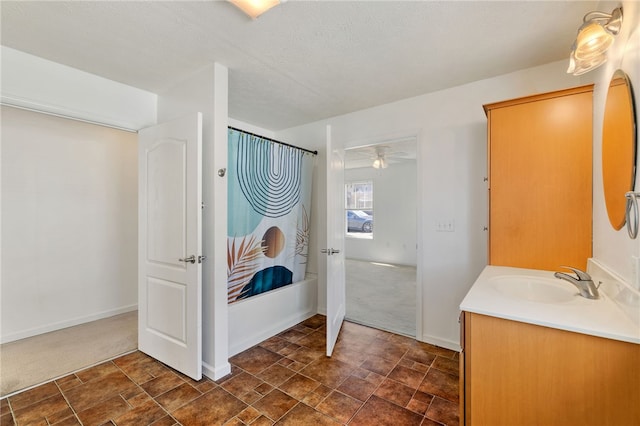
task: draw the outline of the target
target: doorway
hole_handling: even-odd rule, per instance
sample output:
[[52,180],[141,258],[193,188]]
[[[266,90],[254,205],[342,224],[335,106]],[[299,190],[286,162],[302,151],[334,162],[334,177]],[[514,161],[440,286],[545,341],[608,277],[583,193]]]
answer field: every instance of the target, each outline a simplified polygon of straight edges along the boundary
[[346,319],[369,326],[416,338],[417,287],[417,186],[417,142],[415,136],[392,141],[345,150],[345,270],[346,292]]
[[2,326],[0,397],[136,349],[137,293],[137,191],[137,134],[131,132],[40,112],[3,105],[2,110],[2,284],[0,290],[2,294],[1,318]]

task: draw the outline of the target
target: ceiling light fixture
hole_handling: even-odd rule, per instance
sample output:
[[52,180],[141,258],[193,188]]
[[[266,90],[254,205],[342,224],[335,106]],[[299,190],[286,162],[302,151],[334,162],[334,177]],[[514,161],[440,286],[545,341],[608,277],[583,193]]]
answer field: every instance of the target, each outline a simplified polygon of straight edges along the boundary
[[388,167],[388,163],[385,159],[383,154],[379,152],[377,157],[374,161],[372,165],[375,169],[385,169]]
[[227,0],[233,4],[240,9],[252,19],[255,19],[263,13],[277,5],[287,0]]
[[623,15],[621,6],[613,10],[611,14],[595,11],[587,13],[583,19],[583,23],[578,30],[578,35],[571,48],[570,63],[566,72],[575,75],[581,75],[603,64],[607,60],[606,51],[614,41],[614,37],[619,33],[622,23]]

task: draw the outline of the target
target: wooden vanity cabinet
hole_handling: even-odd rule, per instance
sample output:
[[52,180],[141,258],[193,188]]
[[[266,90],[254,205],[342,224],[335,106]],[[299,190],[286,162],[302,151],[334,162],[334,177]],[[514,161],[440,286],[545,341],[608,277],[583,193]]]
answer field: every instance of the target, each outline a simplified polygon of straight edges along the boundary
[[640,424],[640,345],[467,312],[462,312],[461,329],[463,351],[460,358],[461,424],[501,426],[553,425],[572,426],[620,426]]
[[488,117],[489,264],[535,269],[554,270],[565,264],[585,270],[587,260],[592,254],[592,100],[593,85],[580,87],[490,104],[483,106]]

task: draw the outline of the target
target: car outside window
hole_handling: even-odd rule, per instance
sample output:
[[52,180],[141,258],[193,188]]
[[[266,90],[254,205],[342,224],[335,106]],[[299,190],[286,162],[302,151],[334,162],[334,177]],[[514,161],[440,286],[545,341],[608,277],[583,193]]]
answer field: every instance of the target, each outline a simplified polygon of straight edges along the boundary
[[351,237],[358,238],[373,239],[373,181],[363,181],[361,182],[350,182],[345,184],[345,200],[346,222],[346,235]]

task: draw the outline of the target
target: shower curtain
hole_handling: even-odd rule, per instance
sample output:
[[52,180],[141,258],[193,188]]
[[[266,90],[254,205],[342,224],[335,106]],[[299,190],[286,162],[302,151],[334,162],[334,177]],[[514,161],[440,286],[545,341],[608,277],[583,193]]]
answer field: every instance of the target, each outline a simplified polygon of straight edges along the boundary
[[312,155],[300,149],[284,145],[230,128],[228,134],[228,227],[227,250],[228,302],[233,303],[304,279],[307,264],[313,159]]

